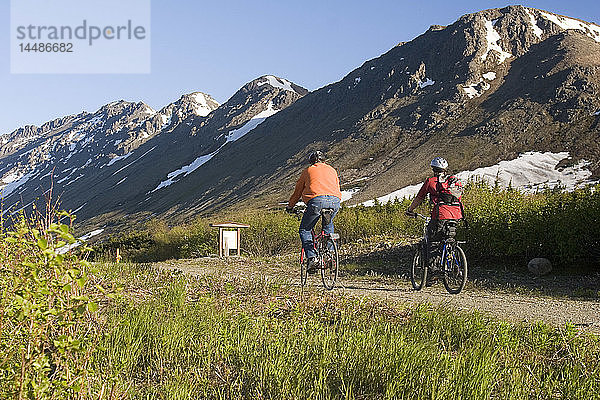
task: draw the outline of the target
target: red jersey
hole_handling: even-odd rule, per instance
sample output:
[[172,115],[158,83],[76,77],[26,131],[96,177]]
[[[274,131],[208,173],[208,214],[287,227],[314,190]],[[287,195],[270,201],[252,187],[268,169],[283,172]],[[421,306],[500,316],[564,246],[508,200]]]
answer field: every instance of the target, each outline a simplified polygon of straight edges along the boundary
[[[454,205],[440,204],[438,181],[438,177],[434,176],[426,180],[416,196],[424,199],[428,193],[430,195],[431,201],[435,204],[432,213],[432,219],[438,219],[442,220],[449,219],[460,219],[463,217],[461,207],[460,205]],[[461,199],[459,196],[459,202]]]

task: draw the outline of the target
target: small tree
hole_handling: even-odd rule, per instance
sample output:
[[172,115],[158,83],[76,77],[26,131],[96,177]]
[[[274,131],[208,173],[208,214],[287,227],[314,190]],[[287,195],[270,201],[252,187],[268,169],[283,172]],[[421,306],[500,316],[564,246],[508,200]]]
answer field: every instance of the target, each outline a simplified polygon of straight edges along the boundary
[[[86,372],[96,333],[90,322],[91,314],[98,309],[98,304],[89,295],[87,274],[91,268],[89,263],[79,258],[68,246],[77,243],[70,229],[72,217],[65,213],[58,213],[55,220],[43,224],[36,218],[18,217],[10,231],[0,230],[0,392],[4,396],[19,399],[29,398],[44,399],[81,397],[86,385]],[[69,218],[69,225],[60,222],[61,217]],[[103,291],[99,286],[95,291],[98,295]]]

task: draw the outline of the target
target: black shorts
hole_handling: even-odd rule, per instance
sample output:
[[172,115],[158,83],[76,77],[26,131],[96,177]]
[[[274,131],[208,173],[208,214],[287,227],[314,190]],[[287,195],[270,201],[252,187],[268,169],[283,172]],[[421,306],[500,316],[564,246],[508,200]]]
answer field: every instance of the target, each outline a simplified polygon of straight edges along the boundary
[[429,242],[438,242],[450,236],[454,237],[456,233],[456,226],[459,220],[453,219],[431,219],[427,227],[427,234]]

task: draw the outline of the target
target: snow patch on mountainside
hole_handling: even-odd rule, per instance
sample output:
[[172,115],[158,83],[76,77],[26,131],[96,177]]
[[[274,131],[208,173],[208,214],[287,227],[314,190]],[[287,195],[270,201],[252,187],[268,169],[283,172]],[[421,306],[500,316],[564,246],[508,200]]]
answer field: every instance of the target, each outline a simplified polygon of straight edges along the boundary
[[534,16],[529,9],[526,9],[526,11],[530,18],[531,26],[532,24],[533,33],[539,38],[541,38],[543,33],[543,30],[538,27],[536,18]]
[[143,113],[147,114],[151,116],[155,115],[156,113],[156,111],[149,106],[147,105],[145,105]]
[[[386,203],[395,199],[401,200],[404,198],[408,198],[416,195],[423,184],[418,184],[416,185],[412,185],[398,190],[386,195],[377,198],[377,202],[382,203],[380,204]],[[375,200],[370,200],[362,203],[362,204],[366,206],[375,206]]]
[[468,97],[472,99],[473,98],[480,97],[484,92],[490,88],[490,85],[481,78],[478,82],[468,85],[463,86],[463,90]]
[[504,51],[498,43],[501,38],[497,31],[495,30],[493,25],[493,21],[486,21],[485,25],[487,33],[486,35],[487,43],[487,48],[485,52],[480,58],[485,61],[492,50],[497,52],[499,58],[498,62],[502,63],[508,58],[512,57],[512,54]]
[[554,23],[563,29],[571,29],[580,30],[596,41],[600,43],[600,27],[594,24],[590,24],[570,18],[556,15],[544,12],[540,12],[543,17]]
[[163,114],[160,115],[162,121],[162,125],[160,129],[161,131],[163,130],[171,124],[172,120],[172,111],[170,111],[167,115]]
[[421,89],[422,89],[425,87],[430,86],[435,84],[435,81],[430,79],[431,78],[426,78],[426,80],[424,81],[419,81],[418,84]]
[[277,113],[280,110],[274,109],[271,100],[268,104],[267,109],[257,114],[253,117],[245,124],[240,128],[229,131],[226,137],[226,141],[216,150],[212,153],[200,156],[194,160],[191,164],[186,165],[177,170],[171,172],[167,175],[167,179],[160,182],[158,186],[149,193],[152,193],[170,185],[178,181],[177,177],[181,175],[186,176],[193,172],[214,157],[227,143],[235,141],[244,136],[259,125],[267,118]]
[[261,112],[253,117],[244,125],[240,128],[233,130],[229,131],[227,138],[227,142],[235,141],[246,135],[249,132],[263,122],[267,118],[277,113],[279,110],[273,108],[271,100],[268,104],[267,109]]
[[126,159],[132,155],[132,151],[121,156],[117,156],[111,159],[106,165],[106,166],[110,166],[114,164],[115,162],[120,161]]
[[[493,166],[479,168],[472,171],[465,171],[455,174],[464,182],[471,180],[484,181],[493,186],[497,183],[501,187],[505,188],[510,187],[530,193],[547,188],[554,188],[559,186],[571,191],[592,182],[590,178],[592,174],[587,168],[590,162],[582,161],[573,166],[557,169],[559,162],[569,157],[569,152],[552,153],[528,152],[520,155],[517,159],[501,162]],[[405,187],[387,195],[376,198],[379,203],[385,203],[391,200],[415,196],[423,184],[418,184]],[[375,200],[370,200],[361,204],[371,206],[375,205]]]
[[145,152],[140,156],[131,162],[122,167],[113,173],[112,176],[113,176],[117,174],[135,163],[141,159],[156,148],[158,146],[154,146]]
[[350,189],[349,189],[341,191],[342,196],[341,201],[342,202],[349,200],[353,197],[353,195],[360,191],[360,188],[352,188]]
[[205,116],[209,114],[212,110],[210,107],[204,94],[200,92],[196,92],[192,96],[196,104],[195,107],[195,114],[199,116]]
[[64,254],[75,248],[76,248],[82,245],[86,241],[93,237],[99,235],[105,230],[102,228],[90,232],[78,238],[76,242],[72,244],[66,245],[56,249],[56,253],[59,254]]
[[175,178],[183,174],[186,176],[193,172],[201,166],[207,162],[216,155],[223,146],[220,147],[220,148],[213,152],[209,154],[201,156],[195,159],[192,163],[181,168],[168,174],[166,181],[161,181],[159,185],[153,190],[149,193],[152,193],[170,185],[178,181],[179,180]]
[[25,174],[18,172],[14,172],[1,180],[5,184],[0,184],[0,195],[3,199],[9,196],[22,185],[23,185],[34,175],[35,171],[31,171]]
[[282,78],[278,78],[274,76],[269,75],[264,77],[268,81],[264,81],[257,84],[259,86],[261,86],[265,84],[268,84],[273,87],[278,88],[285,90],[290,91],[295,93],[296,92],[293,88],[291,82],[287,81],[287,80]]

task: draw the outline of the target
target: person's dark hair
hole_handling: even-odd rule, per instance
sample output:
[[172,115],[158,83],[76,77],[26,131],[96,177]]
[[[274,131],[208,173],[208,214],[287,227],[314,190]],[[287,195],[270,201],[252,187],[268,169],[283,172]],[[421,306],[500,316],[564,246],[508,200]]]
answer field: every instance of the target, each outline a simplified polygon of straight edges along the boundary
[[311,165],[316,163],[318,162],[322,162],[326,159],[325,158],[324,154],[320,151],[317,150],[317,151],[312,152],[309,156],[309,162]]

